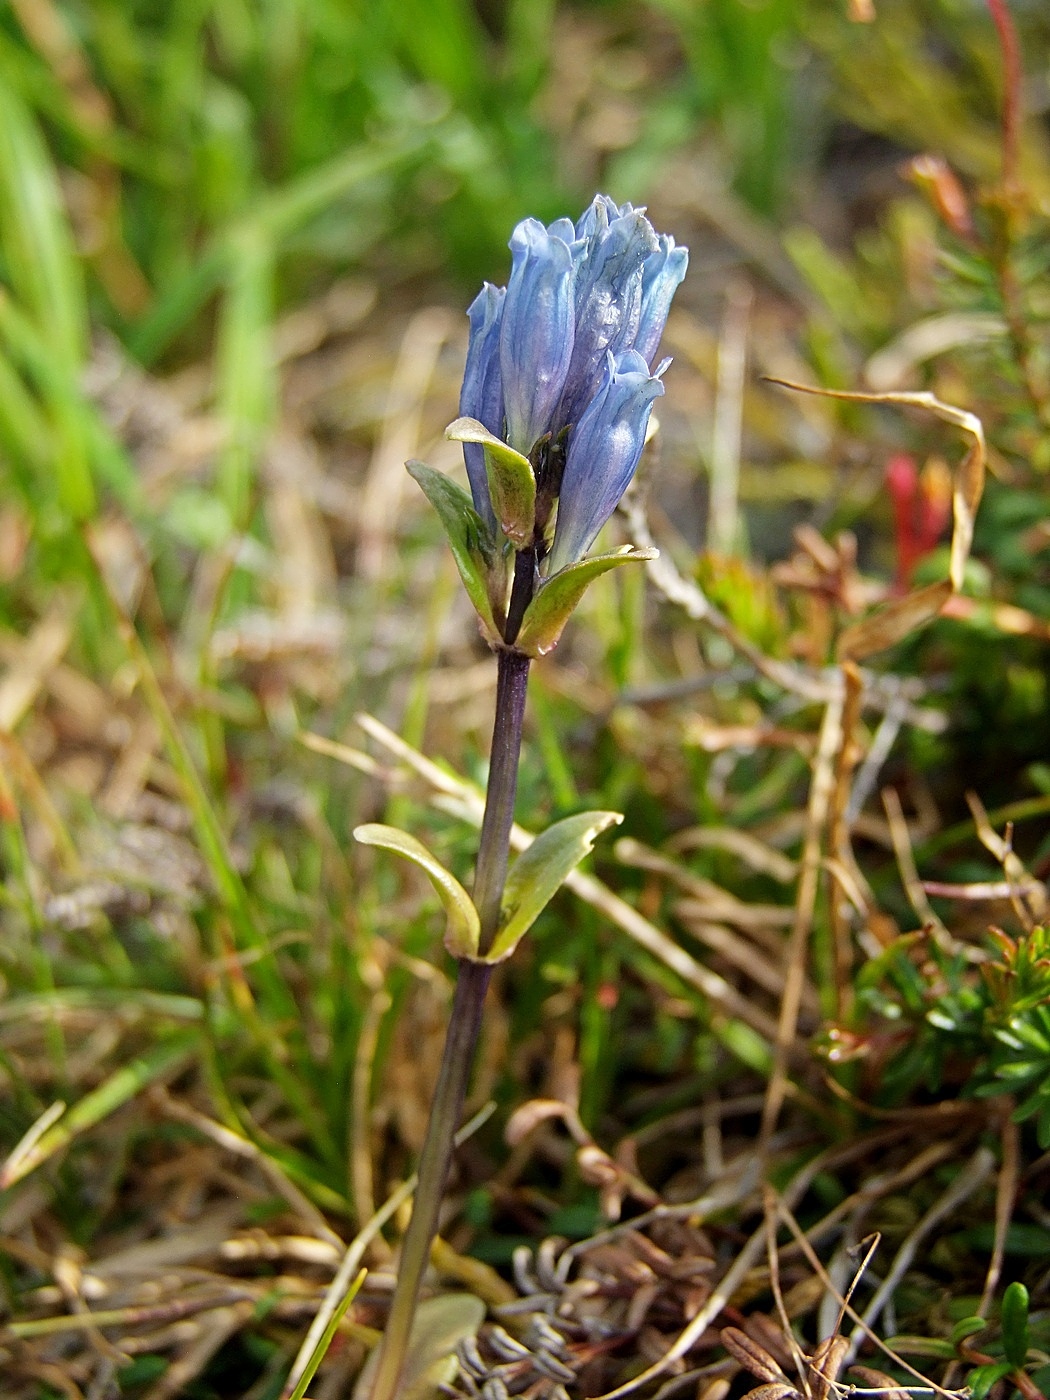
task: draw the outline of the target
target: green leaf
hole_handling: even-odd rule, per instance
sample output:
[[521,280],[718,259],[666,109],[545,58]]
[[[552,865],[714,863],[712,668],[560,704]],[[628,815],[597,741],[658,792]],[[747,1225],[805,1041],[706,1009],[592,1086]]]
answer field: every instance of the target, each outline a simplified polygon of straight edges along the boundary
[[953,1346],[958,1346],[959,1343],[967,1338],[985,1330],[989,1325],[987,1320],[977,1315],[973,1315],[962,1319],[953,1326],[950,1337]]
[[1014,1369],[1008,1361],[977,1366],[966,1375],[966,1382],[970,1390],[971,1400],[983,1400],[996,1382],[1006,1377]]
[[[418,1307],[413,1321],[398,1389],[399,1400],[435,1400],[455,1378],[459,1368],[455,1348],[465,1338],[475,1336],[485,1316],[485,1303],[469,1293],[446,1293],[423,1301]],[[377,1345],[370,1354],[357,1380],[353,1394],[354,1400],[366,1400],[371,1394],[378,1363],[379,1349]]]
[[914,1355],[951,1360],[956,1359],[956,1352],[954,1347],[948,1340],[903,1334],[887,1338],[887,1346],[906,1355]]
[[419,840],[398,828],[376,823],[369,823],[354,828],[354,838],[363,844],[380,847],[399,855],[421,868],[431,880],[446,912],[447,924],[444,941],[449,953],[458,958],[477,956],[480,936],[479,918],[474,904],[461,884]]
[[1028,1323],[1029,1295],[1027,1288],[1021,1283],[1015,1281],[1006,1289],[1001,1310],[1001,1320],[1003,1348],[1007,1360],[1016,1368],[1023,1368],[1029,1348],[1029,1327]]
[[504,533],[518,549],[532,545],[534,537],[536,485],[534,471],[529,460],[491,433],[477,420],[465,416],[456,420],[446,428],[445,436],[453,441],[477,443],[483,446],[493,509]]
[[517,859],[506,879],[500,929],[485,960],[495,962],[510,956],[521,939],[568,876],[592,849],[594,838],[609,827],[622,821],[621,814],[605,811],[592,811],[578,814],[558,822],[539,835]]
[[446,475],[417,460],[411,460],[405,465],[436,511],[446,534],[457,568],[471,602],[492,640],[498,641],[502,638],[494,617],[492,598],[503,596],[505,572],[488,526],[475,510],[470,496]]
[[636,549],[631,546],[625,546],[615,552],[589,557],[568,566],[555,574],[543,584],[527,608],[515,644],[515,648],[533,657],[543,656],[554,648],[569,617],[580,601],[588,585],[600,575],[622,564],[654,558],[658,554],[655,549]]

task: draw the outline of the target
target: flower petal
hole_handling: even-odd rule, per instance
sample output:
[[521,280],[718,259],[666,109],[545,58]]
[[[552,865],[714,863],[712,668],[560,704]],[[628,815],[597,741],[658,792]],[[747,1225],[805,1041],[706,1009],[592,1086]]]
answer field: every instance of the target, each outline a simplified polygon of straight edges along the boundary
[[600,386],[607,352],[616,354],[633,347],[641,314],[645,263],[658,252],[657,236],[642,213],[633,211],[613,218],[606,229],[601,229],[601,216],[597,219],[598,231],[589,238],[583,259],[577,265],[575,295],[576,326],[573,352],[557,417],[559,427],[577,422]]
[[640,319],[633,346],[650,365],[660,341],[674,294],[686,274],[688,262],[688,249],[675,246],[674,238],[663,234],[659,239],[659,249],[647,258],[643,270]]
[[562,217],[547,226],[548,236],[557,237],[571,247],[577,236],[572,220],[567,217]]
[[[499,349],[500,330],[506,291],[486,282],[469,309],[470,337],[459,404],[460,416],[478,420],[496,437],[502,436],[504,414]],[[483,449],[478,443],[464,443],[463,450],[474,506],[495,534],[496,522],[490,497]]]
[[665,392],[661,381],[651,374],[642,355],[629,350],[616,358],[609,354],[600,389],[571,434],[558,507],[554,541],[547,569],[548,577],[582,557],[612,513],[634,474],[645,440],[653,400]]
[[500,340],[500,361],[509,445],[527,455],[538,438],[550,430],[553,413],[560,399],[572,353],[574,324],[572,285],[572,256],[567,242],[551,234],[534,218],[519,223],[510,240],[513,262],[503,310]]
[[596,194],[591,204],[576,223],[575,230],[577,239],[585,239],[604,234],[613,220],[624,214],[632,212],[633,206],[629,204],[619,207],[608,195]]

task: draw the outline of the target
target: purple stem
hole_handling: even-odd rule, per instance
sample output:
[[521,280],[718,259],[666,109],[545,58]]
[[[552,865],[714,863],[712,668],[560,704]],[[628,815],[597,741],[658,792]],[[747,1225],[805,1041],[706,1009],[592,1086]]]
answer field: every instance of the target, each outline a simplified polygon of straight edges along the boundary
[[[412,1215],[402,1246],[397,1283],[382,1343],[370,1400],[393,1400],[397,1395],[424,1273],[438,1226],[438,1219],[481,1024],[484,1001],[494,968],[489,964],[462,958],[459,966],[447,1037],[420,1162]],[[484,956],[497,935],[508,864],[530,658],[508,648],[499,652],[494,727],[484,814],[481,829],[473,893],[481,924],[479,950]],[[509,612],[507,642],[512,643],[535,584],[535,552],[529,549],[518,554]]]

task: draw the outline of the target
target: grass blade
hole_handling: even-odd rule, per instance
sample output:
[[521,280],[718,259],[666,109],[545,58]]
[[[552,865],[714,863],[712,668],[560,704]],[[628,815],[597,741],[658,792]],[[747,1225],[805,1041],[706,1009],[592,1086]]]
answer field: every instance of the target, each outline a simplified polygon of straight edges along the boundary
[[335,1309],[315,1349],[306,1363],[302,1374],[292,1393],[290,1400],[302,1400],[309,1385],[328,1350],[338,1328],[350,1305],[367,1277],[367,1269],[362,1268]]
[[200,1032],[190,1031],[175,1035],[148,1050],[111,1075],[96,1089],[85,1096],[56,1123],[46,1128],[26,1150],[12,1156],[0,1171],[0,1190],[7,1189],[28,1175],[57,1152],[69,1145],[75,1137],[95,1126],[148,1086],[188,1062],[197,1047]]

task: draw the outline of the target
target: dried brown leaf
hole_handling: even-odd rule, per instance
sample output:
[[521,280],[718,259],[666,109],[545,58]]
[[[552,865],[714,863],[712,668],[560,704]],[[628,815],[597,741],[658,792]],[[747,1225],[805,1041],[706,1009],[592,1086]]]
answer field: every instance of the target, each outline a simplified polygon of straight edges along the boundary
[[799,1391],[787,1381],[764,1384],[748,1392],[742,1400],[801,1400]]
[[850,1348],[849,1338],[837,1334],[820,1342],[815,1348],[809,1364],[809,1374],[814,1400],[824,1400],[831,1390]]
[[[731,1355],[748,1371],[762,1381],[773,1383],[786,1383],[787,1379],[783,1370],[773,1356],[743,1331],[734,1327],[726,1327],[719,1332],[722,1344]],[[788,1385],[789,1392],[794,1390]]]
[[948,580],[943,580],[912,592],[885,605],[844,630],[839,638],[838,651],[840,659],[859,660],[889,648],[940,614],[952,593],[952,583]]
[[852,1365],[849,1372],[851,1376],[855,1376],[864,1388],[881,1390],[885,1400],[908,1400],[908,1393],[897,1384],[892,1378],[882,1371],[863,1365]]
[[782,1325],[763,1312],[752,1312],[747,1316],[745,1327],[747,1334],[770,1354],[783,1368],[794,1364],[790,1346]]

